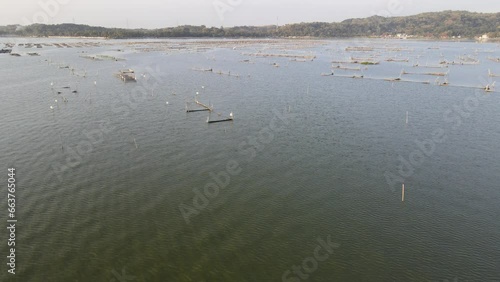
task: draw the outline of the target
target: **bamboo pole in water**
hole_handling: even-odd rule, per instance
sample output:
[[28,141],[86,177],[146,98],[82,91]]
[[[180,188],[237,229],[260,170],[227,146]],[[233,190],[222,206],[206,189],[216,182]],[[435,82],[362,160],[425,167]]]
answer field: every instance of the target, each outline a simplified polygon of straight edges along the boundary
[[404,202],[405,192],[405,186],[406,185],[402,184],[402,202]]

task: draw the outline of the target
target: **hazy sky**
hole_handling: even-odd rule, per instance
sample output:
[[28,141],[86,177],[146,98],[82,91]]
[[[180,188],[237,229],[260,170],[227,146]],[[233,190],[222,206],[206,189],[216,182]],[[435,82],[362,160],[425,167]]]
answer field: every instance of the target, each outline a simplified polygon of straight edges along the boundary
[[350,18],[360,18],[374,15],[393,16],[401,16],[433,11],[452,10],[464,10],[480,12],[500,12],[500,0],[345,0],[341,1],[333,0],[133,0],[19,0],[13,1],[1,0],[3,5],[0,11],[0,25],[13,24],[48,23],[78,23],[110,27],[155,28],[188,24],[195,25],[218,26],[257,25],[280,24],[317,21],[328,22],[335,22]]

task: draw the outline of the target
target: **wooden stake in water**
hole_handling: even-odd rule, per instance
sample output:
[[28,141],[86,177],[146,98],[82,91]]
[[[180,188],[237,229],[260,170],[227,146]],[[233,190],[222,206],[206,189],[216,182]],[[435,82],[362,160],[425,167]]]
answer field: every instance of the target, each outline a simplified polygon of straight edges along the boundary
[[405,186],[406,185],[402,184],[402,202],[404,202],[405,192]]
[[134,137],[134,143],[137,150],[138,148],[138,146],[136,142],[136,139]]
[[408,124],[409,117],[409,113],[407,110],[406,115],[406,124]]

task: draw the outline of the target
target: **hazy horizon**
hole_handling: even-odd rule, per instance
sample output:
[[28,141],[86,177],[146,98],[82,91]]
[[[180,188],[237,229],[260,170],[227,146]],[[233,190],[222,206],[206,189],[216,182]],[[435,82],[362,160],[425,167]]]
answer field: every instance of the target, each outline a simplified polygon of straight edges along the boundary
[[282,0],[271,2],[260,0],[195,0],[175,1],[145,0],[138,2],[120,2],[113,0],[102,2],[94,0],[83,1],[69,0],[25,0],[21,2],[11,3],[9,9],[1,9],[0,14],[0,25],[41,23],[50,24],[72,23],[96,26],[123,28],[158,28],[185,25],[226,26],[257,26],[306,22],[337,22],[351,18],[364,18],[376,15],[392,17],[412,15],[427,12],[437,12],[447,10],[463,10],[474,12],[494,13],[499,10],[496,3],[486,0],[473,2],[462,0],[445,3],[435,3],[429,0],[425,0],[417,2],[413,0],[356,0],[338,3],[324,0],[313,0],[308,2],[293,0],[286,1]]

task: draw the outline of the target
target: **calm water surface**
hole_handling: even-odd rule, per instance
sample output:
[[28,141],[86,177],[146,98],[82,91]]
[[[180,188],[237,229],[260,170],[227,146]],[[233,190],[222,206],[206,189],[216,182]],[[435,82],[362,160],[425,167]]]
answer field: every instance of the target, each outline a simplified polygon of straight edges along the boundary
[[[16,276],[6,273],[7,239],[0,243],[3,264],[0,281],[281,281],[284,273],[313,255],[320,237],[339,246],[307,276],[307,281],[463,281],[500,281],[500,96],[474,88],[494,82],[486,72],[500,73],[500,65],[486,58],[500,56],[499,44],[393,41],[328,41],[297,49],[289,47],[296,43],[251,43],[235,48],[224,46],[204,50],[158,51],[145,52],[137,46],[149,46],[145,41],[132,45],[130,41],[101,41],[99,47],[26,49],[14,47],[21,57],[0,55],[0,161],[3,171],[0,180],[7,184],[7,167],[17,168],[17,222]],[[212,179],[211,174],[223,173],[228,165],[237,165],[241,173],[231,176],[228,185],[205,203],[187,223],[180,210],[181,204],[194,210],[193,199]],[[331,60],[346,60],[350,57],[376,56],[381,63],[363,70],[364,80],[319,75],[331,71]],[[431,84],[386,82],[383,78],[397,78],[402,69],[413,72],[448,72],[451,87],[434,86],[435,76],[407,75],[402,78],[423,81],[430,80]],[[401,181],[391,187],[385,178],[388,173],[400,177],[401,158],[424,156],[405,178],[405,201],[401,202]],[[186,101],[192,109],[196,91],[201,102],[215,106],[212,121],[234,113],[234,122],[207,125],[208,112],[185,113]],[[479,58],[479,65],[455,65],[440,69],[413,68],[412,64],[438,65],[440,60],[458,60],[459,55]],[[294,54],[316,54],[314,62],[295,62],[285,58],[249,56],[245,53],[284,53],[283,48]],[[434,143],[428,155],[418,154],[418,141],[432,140],[435,130],[441,132],[442,143]],[[0,43],[55,42],[76,43],[82,40],[3,38]],[[128,67],[136,71],[138,83],[124,83],[113,75]],[[79,56],[104,54],[126,59],[94,61]],[[376,46],[374,52],[345,52],[347,46]],[[209,68],[241,75],[237,77],[192,70],[192,68]],[[191,40],[162,41],[162,46],[181,45]],[[334,70],[337,75],[361,75],[360,71]],[[0,218],[7,219],[5,192]],[[409,58],[408,62],[385,62],[390,58]],[[289,281],[305,281],[292,273]],[[41,56],[27,56],[25,52],[39,52]],[[9,238],[4,227],[1,237]]]

